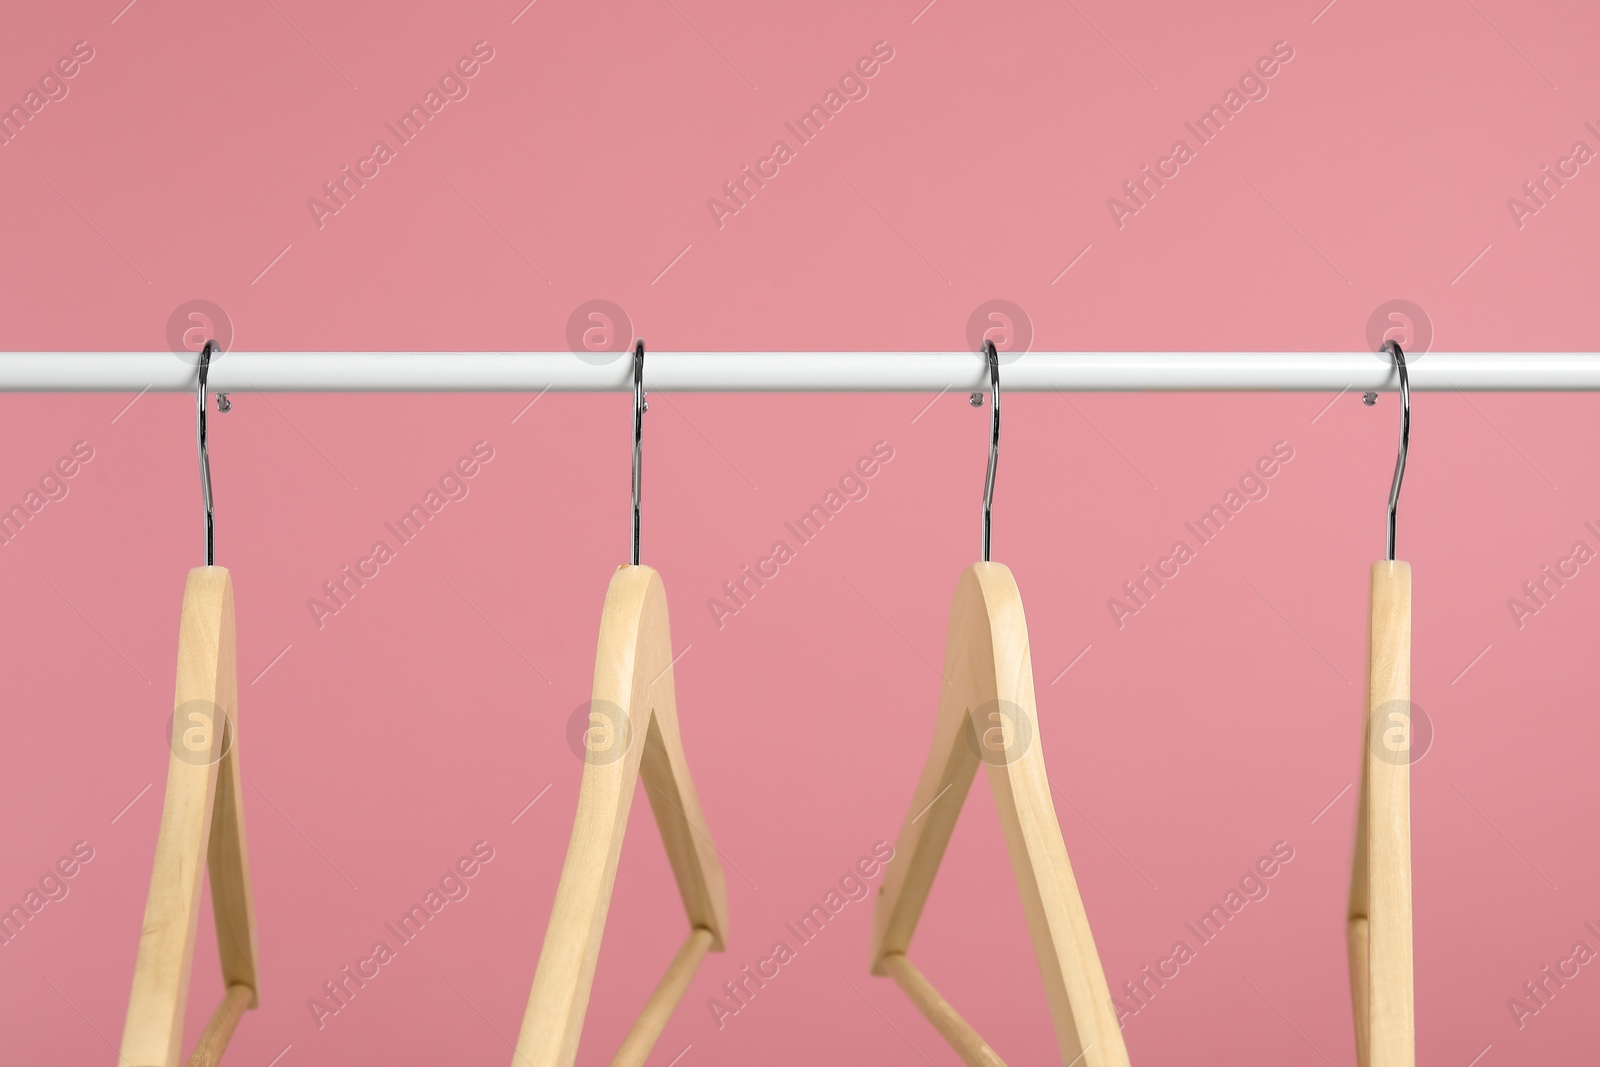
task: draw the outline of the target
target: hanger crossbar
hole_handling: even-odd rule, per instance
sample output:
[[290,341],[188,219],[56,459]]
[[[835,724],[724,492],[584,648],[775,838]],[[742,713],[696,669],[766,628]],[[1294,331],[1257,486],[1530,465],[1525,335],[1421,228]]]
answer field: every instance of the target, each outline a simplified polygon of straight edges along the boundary
[[945,999],[924,975],[902,953],[889,953],[882,958],[883,967],[968,1067],[1006,1067],[1004,1062],[970,1024]]
[[705,927],[693,927],[676,955],[640,1013],[611,1063],[611,1067],[642,1067],[694,976],[702,959],[713,943],[714,935]]
[[[626,392],[633,387],[629,353],[510,352],[229,352],[213,357],[207,382],[212,392]],[[1001,356],[1001,374],[1007,392],[1274,391],[1325,392],[1396,390],[1399,378],[1386,356],[1362,352],[1032,352]],[[684,392],[965,392],[987,388],[986,365],[977,352],[652,352],[645,370],[645,388]],[[197,355],[166,352],[0,352],[0,392],[193,392]],[[1600,391],[1600,352],[1425,353],[1407,355],[1412,391]]]
[[255,997],[255,992],[250,986],[243,984],[231,984],[202,1032],[188,1061],[188,1067],[217,1067],[230,1040],[244,1012],[251,1004]]

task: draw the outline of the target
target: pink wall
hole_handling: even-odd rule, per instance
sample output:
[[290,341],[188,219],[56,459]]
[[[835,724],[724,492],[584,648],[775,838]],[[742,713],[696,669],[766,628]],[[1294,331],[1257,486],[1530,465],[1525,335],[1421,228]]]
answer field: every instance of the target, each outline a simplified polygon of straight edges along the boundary
[[[1400,298],[1425,308],[1435,350],[1595,350],[1599,179],[1586,164],[1534,215],[1506,203],[1580,142],[1600,150],[1593,10],[1567,2],[1118,4],[810,3],[762,10],[713,2],[360,4],[100,2],[9,11],[0,43],[0,102],[18,100],[80,40],[94,53],[0,152],[0,350],[164,350],[169,316],[195,298],[225,308],[238,349],[564,349],[569,315],[587,300],[616,301],[654,349],[962,349],[973,310],[995,298],[1025,308],[1037,350],[1362,349],[1375,308]],[[626,552],[629,401],[624,397],[243,395],[213,426],[220,559],[237,583],[247,817],[261,936],[263,1004],[240,1025],[230,1064],[508,1063],[566,845],[582,766],[565,743],[569,713],[587,698],[602,592]],[[1323,395],[1010,396],[994,540],[1026,596],[1044,737],[1063,829],[1111,985],[1135,978],[1279,841],[1294,857],[1234,922],[1126,1023],[1135,1064],[1354,1063],[1341,923],[1355,812],[1367,567],[1379,555],[1398,405]],[[853,904],[720,1031],[705,1003],[902,820],[933,726],[946,609],[960,569],[976,557],[986,418],[957,397],[657,395],[646,425],[644,553],[670,591],[684,740],[727,871],[734,933],[727,954],[708,957],[651,1062],[680,1065],[958,1062],[891,982],[866,976],[869,904]],[[1586,965],[1520,1026],[1506,1002],[1600,928],[1594,699],[1600,580],[1586,565],[1520,626],[1507,601],[1581,542],[1600,549],[1594,397],[1419,394],[1398,545],[1415,573],[1414,693],[1436,733],[1413,778],[1418,1050],[1425,1064],[1577,1064],[1593,1052],[1600,972]],[[93,455],[0,554],[7,706],[0,756],[0,903],[18,901],[78,841],[94,856],[0,953],[6,1063],[110,1063],[121,1029],[159,815],[180,591],[202,548],[190,397],[0,397],[0,503],[19,502],[78,441]],[[1015,1065],[1050,1062],[1055,1045],[991,801],[975,789],[913,949],[923,969]],[[683,934],[669,871],[640,802],[623,862],[579,1062],[604,1064]],[[319,1030],[306,1002],[479,840],[494,849],[469,891]],[[426,532],[320,628],[306,602],[480,440],[494,456]],[[720,628],[705,604],[879,440],[894,457],[821,536]],[[1120,629],[1106,602],[1279,441],[1294,453],[1257,500]],[[494,58],[336,214],[313,219],[312,198],[480,40]],[[881,40],[893,54],[812,144],[784,129]],[[705,203],[780,138],[795,157],[720,228]],[[1285,58],[1212,144],[1184,129],[1276,47]],[[1106,201],[1183,138],[1195,155],[1119,228]],[[204,924],[188,1027],[193,1038],[220,989]]]

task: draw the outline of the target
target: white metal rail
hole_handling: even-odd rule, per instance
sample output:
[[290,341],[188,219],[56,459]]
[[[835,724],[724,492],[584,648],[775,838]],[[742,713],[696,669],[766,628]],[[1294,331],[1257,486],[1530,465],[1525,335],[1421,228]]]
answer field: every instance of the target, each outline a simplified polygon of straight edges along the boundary
[[[396,352],[228,352],[213,358],[208,380],[212,392],[459,392],[624,391],[631,388],[629,353]],[[1398,376],[1386,356],[1368,353],[1256,352],[1032,352],[1001,357],[1000,382],[1005,391],[1382,391],[1398,388]],[[644,377],[647,388],[686,392],[932,392],[987,388],[985,364],[977,353],[799,352],[647,352]],[[0,392],[122,392],[194,390],[197,356],[161,352],[0,352]],[[1600,353],[1427,353],[1406,356],[1411,389],[1425,391],[1600,391]]]

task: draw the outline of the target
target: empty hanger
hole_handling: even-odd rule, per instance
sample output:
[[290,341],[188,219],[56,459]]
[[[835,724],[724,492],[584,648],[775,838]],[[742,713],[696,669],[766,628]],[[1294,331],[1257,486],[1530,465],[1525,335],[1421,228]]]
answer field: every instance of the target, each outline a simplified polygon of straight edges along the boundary
[[1398,370],[1401,411],[1400,437],[1387,514],[1386,558],[1371,567],[1367,683],[1362,770],[1347,929],[1353,1009],[1359,1067],[1413,1067],[1415,1062],[1409,773],[1411,757],[1410,652],[1411,638],[1411,574],[1409,564],[1395,560],[1397,506],[1408,452],[1410,421],[1409,386],[1404,353],[1398,342],[1384,343]]
[[1049,1004],[1062,1063],[1085,1067],[1127,1067],[1127,1054],[1054,809],[1039,735],[1027,628],[1020,595],[1009,568],[990,561],[993,494],[999,449],[1000,397],[997,351],[989,341],[984,346],[992,395],[989,463],[985,482],[982,561],[967,568],[959,579],[950,615],[943,672],[945,679],[930,754],[898,837],[895,862],[890,864],[875,907],[871,972],[892,977],[967,1064],[977,1067],[1003,1067],[1003,1061],[907,959],[908,949],[940,863],[980,763],[986,765]]
[[725,881],[687,769],[678,729],[666,595],[658,572],[639,564],[644,346],[640,340],[633,350],[634,401],[632,562],[614,572],[603,606],[590,707],[591,730],[585,733],[585,762],[573,829],[513,1061],[514,1067],[570,1067],[576,1056],[637,779],[643,779],[689,923],[688,936],[613,1059],[614,1067],[642,1065],[707,951],[723,951],[727,926]]
[[217,345],[208,340],[199,358],[197,392],[197,445],[206,518],[206,565],[188,572],[182,604],[167,787],[119,1060],[140,1067],[176,1067],[179,1061],[203,880],[208,871],[225,995],[203,1031],[188,1062],[193,1067],[216,1065],[245,1009],[257,1007],[256,942],[243,816],[239,755],[234,599],[229,571],[214,564],[214,518],[206,427],[207,373]]

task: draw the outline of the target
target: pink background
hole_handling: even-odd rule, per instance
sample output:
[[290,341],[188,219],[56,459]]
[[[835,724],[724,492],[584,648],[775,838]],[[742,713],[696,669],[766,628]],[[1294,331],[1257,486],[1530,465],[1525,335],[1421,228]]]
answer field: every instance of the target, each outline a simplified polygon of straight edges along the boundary
[[[956,350],[981,302],[1003,297],[1027,310],[1037,350],[1362,350],[1373,309],[1401,297],[1427,309],[1436,350],[1596,350],[1597,189],[1587,167],[1519,230],[1505,203],[1600,120],[1592,9],[1570,2],[1121,4],[815,3],[763,8],[689,0],[632,4],[216,4],[103,1],[15,10],[0,38],[0,102],[19,98],[79,39],[96,55],[0,155],[0,350],[165,350],[168,315],[195,297],[226,308],[239,350],[562,350],[572,310],[596,297],[618,302],[654,350]],[[601,597],[627,547],[628,399],[620,396],[263,396],[246,392],[213,424],[219,557],[237,583],[243,761],[264,987],[228,1053],[230,1064],[509,1063],[566,846],[582,766],[564,741],[569,713],[587,698]],[[996,504],[995,558],[1012,566],[1027,603],[1045,747],[1067,843],[1112,987],[1152,964],[1277,841],[1296,851],[1253,904],[1125,1026],[1135,1064],[1354,1063],[1342,927],[1358,766],[1367,570],[1379,553],[1399,407],[1346,395],[1011,395]],[[950,594],[976,550],[987,418],[953,395],[670,396],[658,392],[646,425],[644,551],[672,598],[682,728],[708,823],[725,857],[733,928],[728,954],[708,956],[651,1063],[958,1062],[891,982],[866,976],[869,904],[853,904],[719,1032],[705,1003],[879,840],[894,838],[927,751]],[[1413,777],[1417,1039],[1424,1064],[1577,1064],[1594,1053],[1600,972],[1588,965],[1519,1030],[1506,1002],[1600,923],[1594,700],[1600,581],[1587,566],[1519,630],[1506,601],[1600,522],[1594,397],[1419,394],[1398,543],[1415,576],[1414,691],[1437,733]],[[0,501],[9,506],[78,440],[95,456],[0,554],[7,706],[0,756],[0,902],[13,903],[77,840],[95,857],[0,955],[3,1059],[17,1063],[110,1063],[121,1030],[158,821],[181,584],[202,553],[189,396],[0,397]],[[990,796],[974,789],[912,951],[921,967],[1012,1064],[1050,1063],[1056,1048]],[[605,1064],[684,933],[668,870],[643,801],[635,805],[579,1061]],[[319,631],[305,602],[480,439],[495,457],[422,536]],[[307,1002],[478,840],[496,850],[470,890],[319,1031]],[[1120,631],[1105,604],[1279,440],[1295,451],[1270,488]],[[829,529],[720,630],[705,604],[880,439],[895,455]],[[427,129],[319,230],[305,204],[480,39],[495,56]],[[704,204],[880,40],[895,52],[855,101],[719,231]],[[1105,204],[1280,40],[1295,53],[1221,135],[1119,230]],[[187,1027],[192,1040],[221,990],[205,921]]]

